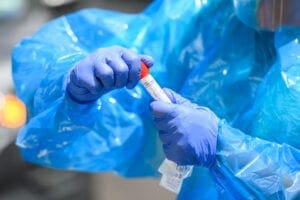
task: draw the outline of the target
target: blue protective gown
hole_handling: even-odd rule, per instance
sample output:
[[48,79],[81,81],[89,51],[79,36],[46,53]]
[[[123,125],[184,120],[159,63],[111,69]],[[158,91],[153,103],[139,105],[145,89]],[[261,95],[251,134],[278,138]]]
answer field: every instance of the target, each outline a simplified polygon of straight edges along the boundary
[[86,105],[79,105],[69,100],[65,93],[65,85],[67,73],[74,64],[98,48],[113,45],[120,45],[151,56],[156,60],[151,72],[161,85],[175,90],[192,101],[212,109],[222,119],[219,129],[216,165],[210,170],[195,166],[192,176],[185,181],[178,199],[300,199],[300,27],[281,27],[274,33],[263,31],[257,31],[243,24],[236,15],[237,11],[230,0],[191,1],[181,0],[157,0],[142,12],[137,14],[129,14],[97,9],[87,9],[58,18],[46,24],[31,37],[23,39],[12,51],[13,77],[17,94],[27,105],[29,116],[27,124],[20,130],[16,143],[20,148],[23,158],[27,161],[54,168],[93,172],[113,171],[124,177],[137,177],[158,176],[157,169],[164,158],[149,109],[150,97],[140,84],[132,90],[119,89],[106,94],[97,101]]

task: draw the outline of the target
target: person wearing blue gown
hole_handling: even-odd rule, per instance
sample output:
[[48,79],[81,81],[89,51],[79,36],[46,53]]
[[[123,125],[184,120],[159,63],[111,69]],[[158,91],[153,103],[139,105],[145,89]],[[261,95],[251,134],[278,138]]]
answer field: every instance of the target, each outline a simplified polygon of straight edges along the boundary
[[[26,103],[29,115],[27,123],[20,131],[16,142],[25,160],[52,168],[94,172],[113,171],[123,177],[158,177],[157,168],[165,157],[181,165],[194,165],[192,175],[185,180],[177,199],[300,199],[300,16],[298,12],[300,4],[295,0],[281,2],[268,0],[205,0],[186,1],[156,0],[140,13],[130,14],[98,9],[86,9],[60,17],[46,24],[31,37],[23,39],[13,50],[13,76],[17,95]],[[150,68],[151,73],[159,82],[172,103],[153,101],[139,82],[140,62],[145,62]]]

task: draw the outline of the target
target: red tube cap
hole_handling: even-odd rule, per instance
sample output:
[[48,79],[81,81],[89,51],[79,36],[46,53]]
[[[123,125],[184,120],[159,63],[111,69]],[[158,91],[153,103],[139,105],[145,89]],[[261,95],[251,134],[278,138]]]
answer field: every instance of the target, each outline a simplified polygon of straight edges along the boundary
[[141,72],[140,79],[141,79],[148,75],[149,73],[149,69],[144,62],[141,62]]

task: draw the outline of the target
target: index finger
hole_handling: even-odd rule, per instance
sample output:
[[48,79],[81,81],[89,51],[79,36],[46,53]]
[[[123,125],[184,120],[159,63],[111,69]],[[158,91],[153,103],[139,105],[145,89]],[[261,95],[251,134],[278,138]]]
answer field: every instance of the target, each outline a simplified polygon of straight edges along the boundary
[[175,104],[168,103],[161,101],[152,101],[150,105],[151,111],[154,117],[157,118],[162,118],[170,116],[173,116],[173,118],[176,114],[176,109]]

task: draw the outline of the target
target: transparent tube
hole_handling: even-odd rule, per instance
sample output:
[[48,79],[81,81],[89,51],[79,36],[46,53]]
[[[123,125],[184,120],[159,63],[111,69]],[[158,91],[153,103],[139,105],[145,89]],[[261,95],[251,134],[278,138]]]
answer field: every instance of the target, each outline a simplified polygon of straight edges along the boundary
[[[193,168],[193,166],[180,166],[175,163],[174,162],[167,159],[166,158],[160,166],[158,170],[162,175],[162,177],[160,181],[160,186],[161,186],[177,194],[180,191],[184,178],[190,176]],[[142,83],[145,88],[152,97],[152,98],[156,100],[160,100],[168,103],[172,103],[168,97],[156,81],[151,75],[152,74],[148,74],[142,77],[141,81]]]

